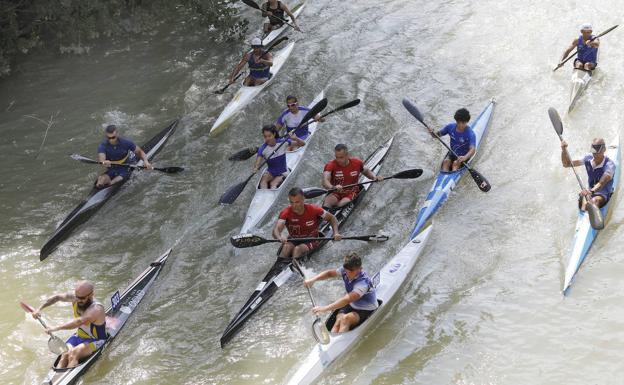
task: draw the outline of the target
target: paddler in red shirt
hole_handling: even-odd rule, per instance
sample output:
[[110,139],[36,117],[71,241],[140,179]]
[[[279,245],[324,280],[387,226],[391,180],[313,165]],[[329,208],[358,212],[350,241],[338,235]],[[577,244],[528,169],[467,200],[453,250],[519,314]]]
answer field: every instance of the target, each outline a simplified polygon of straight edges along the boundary
[[327,209],[342,207],[354,200],[360,190],[358,186],[343,189],[343,186],[358,183],[361,174],[372,180],[382,181],[383,177],[375,175],[371,170],[364,166],[364,162],[360,159],[356,157],[350,157],[346,144],[339,144],[335,146],[335,159],[327,163],[324,168],[322,184],[326,189],[336,189],[338,190],[327,195],[323,203],[323,207]]
[[[298,187],[294,187],[289,192],[288,197],[290,205],[280,212],[278,221],[274,227],[272,234],[275,239],[279,239],[283,244],[280,254],[280,258],[288,259],[293,258],[298,258],[319,246],[320,241],[297,241],[297,238],[302,238],[319,237],[319,228],[322,219],[330,223],[333,231],[333,239],[338,242],[342,238],[339,232],[337,219],[334,215],[326,211],[320,206],[313,204],[306,204],[302,189]],[[289,237],[282,236],[285,227],[288,231]]]

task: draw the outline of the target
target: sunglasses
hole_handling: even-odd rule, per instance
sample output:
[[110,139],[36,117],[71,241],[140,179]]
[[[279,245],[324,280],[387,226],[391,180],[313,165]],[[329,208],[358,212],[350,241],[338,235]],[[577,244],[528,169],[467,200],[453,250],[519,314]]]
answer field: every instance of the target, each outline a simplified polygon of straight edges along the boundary
[[91,292],[85,296],[79,296],[76,294],[75,293],[75,298],[78,300],[83,301],[89,298],[93,293],[94,292]]
[[298,102],[293,102],[295,103],[287,103],[288,108],[289,107],[293,107],[298,105]]
[[602,144],[591,145],[591,152],[594,153],[600,153],[604,151],[605,146],[606,145]]
[[110,140],[114,140],[118,137],[116,135],[114,136],[107,136],[107,139]]

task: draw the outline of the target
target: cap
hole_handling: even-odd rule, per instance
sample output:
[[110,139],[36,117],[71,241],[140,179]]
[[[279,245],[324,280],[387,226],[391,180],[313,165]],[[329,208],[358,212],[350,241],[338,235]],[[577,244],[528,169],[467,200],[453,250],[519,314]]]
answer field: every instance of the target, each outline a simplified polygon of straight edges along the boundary
[[591,23],[585,23],[581,25],[580,29],[581,31],[586,30],[593,31],[593,29]]
[[251,44],[252,47],[262,47],[262,40],[260,38],[256,37],[257,38],[252,39]]

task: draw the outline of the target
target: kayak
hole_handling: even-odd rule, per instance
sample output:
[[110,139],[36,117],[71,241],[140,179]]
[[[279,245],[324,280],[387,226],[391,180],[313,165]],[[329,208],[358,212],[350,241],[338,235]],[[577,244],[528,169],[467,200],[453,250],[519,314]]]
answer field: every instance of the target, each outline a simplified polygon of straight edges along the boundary
[[[220,342],[222,349],[242,327],[245,322],[266,302],[273,296],[280,286],[282,286],[294,273],[292,264],[289,260],[285,260],[278,257],[276,261],[244,305],[230,322],[223,333]],[[394,138],[391,138],[384,144],[376,149],[365,161],[365,165],[375,173],[379,171],[382,165],[383,161],[391,146]],[[350,203],[334,213],[339,223],[339,227],[343,225],[370,188],[371,184],[365,184],[354,200]],[[329,223],[324,222],[320,226],[320,236],[327,237],[331,237],[333,233]],[[320,249],[328,241],[321,241],[321,245],[305,257],[308,258]],[[362,175],[359,181],[363,182],[369,179]]]
[[[275,40],[279,37],[288,29],[293,28],[284,23],[281,27],[270,32],[267,36],[262,39],[262,43],[264,47],[268,46]],[[305,7],[306,3],[303,2],[296,5],[291,11],[297,19]],[[285,20],[293,23],[289,20],[287,14]]]
[[[599,232],[591,227],[587,212],[579,209],[571,254],[565,272],[564,283],[562,292],[565,295],[570,287],[574,278]],[[616,164],[616,169],[613,181],[614,190],[614,194],[607,203],[600,210],[606,225],[612,210],[612,205],[615,200],[617,191],[619,190],[619,185],[621,162],[621,154],[618,135],[613,142],[615,145],[609,146],[606,152],[606,156],[610,158]]]
[[272,74],[268,81],[258,86],[246,86],[241,82],[241,87],[230,102],[224,109],[213,125],[209,133],[209,135],[213,136],[223,131],[231,119],[256,97],[262,90],[271,84],[293,50],[294,42],[291,42],[285,47],[273,55],[273,65],[270,70],[271,74]]
[[[269,211],[293,178],[297,167],[304,155],[306,150],[309,146],[310,141],[317,130],[317,124],[313,123],[309,125],[310,134],[305,141],[307,146],[299,147],[293,151],[286,152],[286,160],[289,173],[283,182],[275,189],[261,189],[259,180],[256,187],[256,191],[248,209],[241,231],[241,233],[249,233],[259,223],[264,219]],[[324,97],[324,93],[322,92],[310,103],[309,107],[313,106],[320,101]],[[266,167],[258,174],[262,175],[266,169]]]
[[60,356],[57,357],[50,372],[46,378],[42,383],[44,385],[67,385],[74,384],[102,354],[103,350],[112,342],[145,295],[147,291],[158,276],[166,261],[171,252],[171,248],[159,258],[150,264],[148,268],[135,279],[121,294],[117,291],[111,298],[112,305],[106,312],[106,326],[108,337],[104,345],[77,366],[70,368],[60,369],[56,369]]
[[[120,182],[104,188],[97,188],[94,184],[89,194],[57,227],[51,238],[45,243],[40,252],[40,260],[42,261],[48,257],[58,246],[77,226],[86,221],[109,199],[118,192],[121,187],[129,180],[132,173],[132,168],[128,177]],[[179,120],[175,119],[171,124],[161,131],[141,147],[145,152],[150,161],[162,148],[175,130]],[[142,165],[142,159],[136,165]]]
[[[413,237],[424,229],[433,216],[447,200],[451,192],[456,186],[467,169],[463,167],[456,171],[446,172],[440,171],[437,176],[422,208],[419,211],[414,229],[412,230],[411,237]],[[476,153],[468,163],[471,164],[478,153],[484,135],[489,125],[496,102],[492,99],[485,108],[474,121],[470,125],[474,132],[476,137]]]
[[376,286],[376,293],[379,307],[365,322],[350,331],[342,333],[331,333],[332,328],[336,320],[337,310],[333,312],[327,320],[324,326],[330,331],[330,342],[325,345],[318,343],[304,360],[286,384],[291,385],[298,385],[311,384],[335,361],[353,348],[374,325],[378,324],[395,296],[408,278],[418,258],[422,253],[432,231],[432,225],[428,224],[424,229],[408,241],[406,245],[391,259],[383,267],[372,279]]
[[568,112],[571,112],[583,91],[586,89],[592,77],[592,71],[581,69],[573,69],[571,80],[572,85],[571,89],[570,98],[570,102]]

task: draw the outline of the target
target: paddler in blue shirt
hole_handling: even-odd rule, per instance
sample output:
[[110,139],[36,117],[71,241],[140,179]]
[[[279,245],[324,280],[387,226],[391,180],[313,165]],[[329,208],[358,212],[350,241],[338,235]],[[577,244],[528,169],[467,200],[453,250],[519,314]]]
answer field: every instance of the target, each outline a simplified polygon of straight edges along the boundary
[[567,48],[562,57],[561,61],[565,60],[572,50],[577,49],[578,51],[577,57],[574,61],[574,67],[578,69],[582,69],[590,71],[597,67],[598,49],[600,44],[599,39],[597,39],[590,41],[594,36],[592,33],[593,29],[591,24],[586,23],[581,26],[581,35],[577,38],[573,40],[571,45]]
[[304,281],[304,285],[311,288],[315,282],[332,278],[342,278],[347,294],[331,304],[323,306],[317,306],[312,309],[313,313],[320,314],[338,309],[338,313],[334,324],[331,331],[333,333],[339,333],[346,332],[358,326],[366,320],[379,306],[374,285],[368,275],[362,268],[362,262],[360,257],[355,253],[350,253],[344,257],[343,267],[324,271],[314,277]]
[[41,315],[41,310],[58,302],[71,302],[75,319],[59,326],[46,328],[46,333],[52,333],[59,330],[64,330],[79,329],[65,342],[69,349],[67,352],[63,353],[56,367],[60,369],[77,366],[81,359],[88,357],[92,354],[104,344],[107,338],[106,325],[106,313],[103,305],[94,299],[94,285],[88,281],[81,281],[76,284],[73,293],[69,293],[57,294],[49,298],[37,309],[32,314],[33,318],[38,319]]
[[462,167],[462,163],[470,160],[476,151],[476,137],[473,130],[468,124],[470,120],[470,113],[466,108],[460,108],[454,115],[455,123],[450,123],[436,133],[432,129],[428,129],[431,135],[440,137],[446,135],[450,135],[450,146],[454,153],[449,152],[442,163],[441,170],[445,172],[455,171]]
[[[275,124],[279,131],[285,126],[289,132],[297,128],[306,114],[311,109],[304,106],[299,106],[297,97],[289,94],[286,99],[287,108],[280,114]],[[309,125],[304,125],[304,126],[294,131],[296,136],[304,141],[309,135]],[[317,122],[324,122],[325,118],[321,118],[320,114],[318,114],[312,119]],[[296,143],[292,143],[289,147],[289,150],[292,151],[298,147]]]
[[108,125],[105,130],[106,139],[98,146],[98,159],[104,166],[108,168],[106,172],[100,175],[96,183],[96,187],[101,188],[120,182],[128,177],[130,172],[130,167],[118,166],[121,164],[128,164],[135,163],[137,157],[143,160],[144,166],[149,169],[153,169],[145,152],[131,141],[125,138],[120,137],[115,125]]
[[246,63],[248,64],[249,74],[244,81],[244,86],[257,86],[262,84],[269,80],[272,75],[270,72],[270,68],[273,64],[273,55],[269,52],[264,52],[261,38],[254,38],[251,43],[252,51],[245,54],[228,79],[229,84],[233,83],[235,78]]
[[265,189],[269,188],[276,189],[282,182],[289,172],[286,159],[286,153],[290,144],[294,142],[299,146],[305,146],[305,142],[297,137],[292,130],[287,137],[280,137],[277,128],[272,125],[265,125],[262,129],[262,134],[265,142],[258,148],[256,161],[253,170],[254,173],[258,172],[262,163],[266,160],[267,170],[263,174],[260,181],[260,188]]
[[[572,161],[567,157],[565,149],[567,145],[566,141],[561,141],[562,152],[561,157],[563,167],[584,166],[587,172],[589,189],[582,190],[580,194],[586,197],[586,199],[591,199],[597,207],[602,207],[608,202],[614,191],[613,182],[616,167],[614,161],[605,156],[606,148],[605,142],[603,138],[595,138],[592,143],[591,148],[591,154],[587,154],[581,159]],[[581,210],[585,210],[584,200],[580,205]]]

